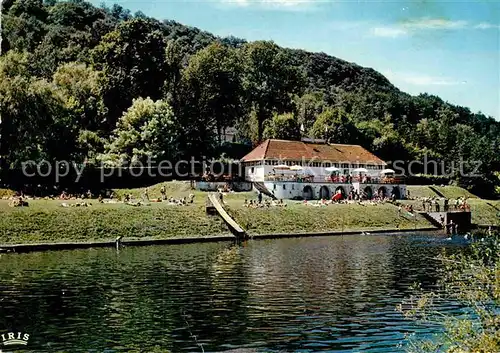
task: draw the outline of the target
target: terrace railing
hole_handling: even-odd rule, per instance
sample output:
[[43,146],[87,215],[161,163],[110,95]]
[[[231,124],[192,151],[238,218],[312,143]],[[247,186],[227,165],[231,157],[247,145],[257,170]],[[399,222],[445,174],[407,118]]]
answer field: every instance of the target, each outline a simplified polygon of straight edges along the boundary
[[404,184],[405,180],[404,177],[369,177],[371,176],[363,177],[356,176],[350,177],[345,176],[317,175],[289,175],[283,174],[281,175],[268,175],[265,177],[265,181],[293,182],[304,183],[325,183],[346,184],[351,183],[374,184]]

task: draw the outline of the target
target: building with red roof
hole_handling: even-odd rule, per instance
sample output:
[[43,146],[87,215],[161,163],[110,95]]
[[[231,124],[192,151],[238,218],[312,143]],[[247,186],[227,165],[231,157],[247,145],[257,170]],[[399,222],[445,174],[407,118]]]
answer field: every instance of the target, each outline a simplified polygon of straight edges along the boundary
[[241,162],[245,168],[245,176],[246,180],[253,182],[255,187],[261,191],[277,198],[290,199],[329,199],[340,193],[345,197],[349,196],[370,199],[374,197],[384,197],[403,198],[406,194],[406,187],[400,175],[396,176],[396,172],[387,168],[387,163],[360,145],[332,144],[310,140],[295,141],[272,139],[268,139],[242,158]]

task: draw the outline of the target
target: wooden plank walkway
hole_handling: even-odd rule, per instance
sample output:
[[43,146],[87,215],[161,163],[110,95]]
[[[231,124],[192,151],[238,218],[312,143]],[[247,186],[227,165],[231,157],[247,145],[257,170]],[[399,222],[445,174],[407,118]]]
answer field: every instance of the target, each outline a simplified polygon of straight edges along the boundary
[[222,205],[219,199],[215,193],[209,193],[208,197],[210,201],[217,211],[218,213],[223,219],[229,227],[235,236],[240,237],[244,237],[246,233],[226,211]]

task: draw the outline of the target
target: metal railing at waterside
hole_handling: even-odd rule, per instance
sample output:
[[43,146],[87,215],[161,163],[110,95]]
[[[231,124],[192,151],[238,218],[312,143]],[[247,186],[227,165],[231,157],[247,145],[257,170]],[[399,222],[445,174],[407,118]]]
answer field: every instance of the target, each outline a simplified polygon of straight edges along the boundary
[[367,184],[405,184],[405,178],[400,176],[396,177],[381,177],[361,176],[363,177],[355,176],[342,176],[320,175],[266,175],[265,181],[287,182],[310,183],[323,183],[346,184],[356,183]]

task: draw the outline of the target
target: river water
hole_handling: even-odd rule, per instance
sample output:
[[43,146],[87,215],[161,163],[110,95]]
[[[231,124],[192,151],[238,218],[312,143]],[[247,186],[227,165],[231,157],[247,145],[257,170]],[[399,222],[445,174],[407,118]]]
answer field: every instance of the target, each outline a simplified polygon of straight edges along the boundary
[[125,248],[117,252],[113,249],[99,249],[22,254],[2,254],[0,260],[0,334],[12,331],[30,333],[29,344],[21,350],[0,345],[4,352],[132,352],[218,352],[235,350],[239,352],[403,352],[405,334],[428,335],[433,330],[405,319],[394,307],[412,293],[411,285],[417,282],[431,288],[437,278],[435,256],[444,251],[454,251],[454,246],[435,236],[418,234],[323,237],[252,241],[240,246],[224,243],[138,247]]

